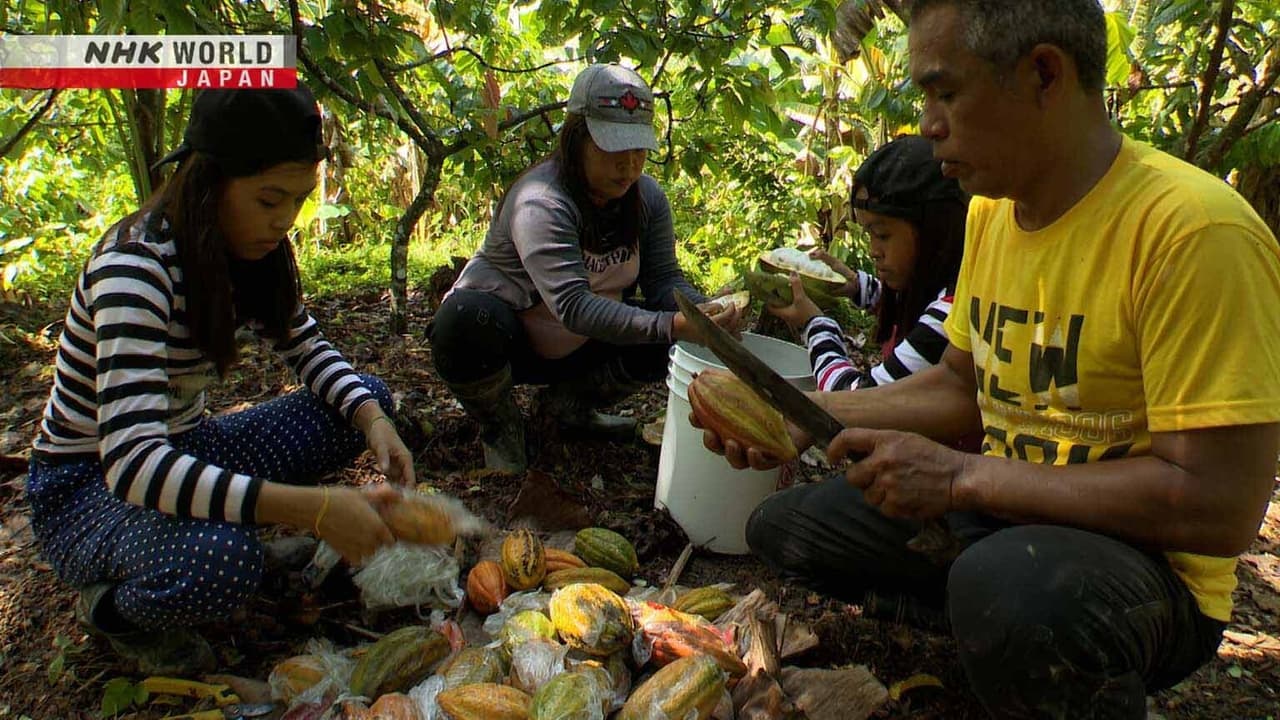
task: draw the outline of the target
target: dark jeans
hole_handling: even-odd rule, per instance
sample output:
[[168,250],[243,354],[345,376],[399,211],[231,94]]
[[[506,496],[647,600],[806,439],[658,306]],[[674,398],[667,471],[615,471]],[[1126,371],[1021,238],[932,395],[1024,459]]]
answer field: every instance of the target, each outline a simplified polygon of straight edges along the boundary
[[616,360],[628,377],[635,381],[648,382],[665,378],[670,344],[616,345],[592,339],[566,357],[552,360],[540,357],[533,352],[520,319],[510,305],[491,293],[459,289],[449,295],[434,315],[428,334],[437,371],[448,382],[461,383],[472,382],[491,375],[510,364],[516,384],[548,384],[585,377],[590,370]]
[[779,492],[760,505],[749,520],[746,537],[754,552],[781,575],[856,604],[868,591],[909,594],[920,602],[947,610],[962,665],[975,693],[994,718],[1146,718],[1145,694],[1177,683],[1214,655],[1226,624],[1201,615],[1192,596],[1161,555],[1144,552],[1112,538],[1067,527],[1043,525],[1010,526],[985,516],[955,513],[947,521],[967,547],[950,566],[939,566],[904,546],[919,525],[886,517],[863,501],[860,491],[840,477]]

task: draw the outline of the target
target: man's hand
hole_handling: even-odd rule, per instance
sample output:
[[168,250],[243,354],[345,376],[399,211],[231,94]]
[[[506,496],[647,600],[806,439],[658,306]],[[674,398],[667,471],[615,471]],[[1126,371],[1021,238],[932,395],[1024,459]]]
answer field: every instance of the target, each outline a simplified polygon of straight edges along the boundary
[[922,520],[939,517],[956,508],[953,498],[953,484],[965,469],[966,455],[915,434],[896,431],[853,428],[843,431],[832,441],[827,452],[828,460],[838,467],[850,454],[866,454],[864,459],[849,466],[845,472],[848,482],[862,490],[866,501],[887,516]]
[[[691,412],[688,419],[692,426],[703,430],[703,441],[706,448],[714,453],[724,456],[731,466],[738,469],[770,470],[783,464],[781,460],[758,448],[744,447],[736,441],[724,439],[700,422],[695,413]],[[787,420],[786,427],[796,448],[800,453],[812,443],[812,438]]]

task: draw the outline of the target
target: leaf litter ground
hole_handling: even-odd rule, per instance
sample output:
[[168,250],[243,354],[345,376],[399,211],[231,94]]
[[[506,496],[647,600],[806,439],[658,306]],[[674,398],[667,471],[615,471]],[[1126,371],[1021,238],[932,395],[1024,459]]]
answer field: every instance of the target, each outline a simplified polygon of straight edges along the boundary
[[[139,679],[99,641],[84,635],[73,622],[74,593],[57,581],[34,547],[22,487],[29,442],[48,394],[53,344],[60,329],[61,308],[0,305],[0,365],[9,377],[0,400],[0,604],[0,718],[98,718],[105,684],[116,677]],[[424,334],[432,298],[414,297],[410,335],[387,339],[387,302],[375,294],[313,302],[310,306],[331,339],[361,371],[378,373],[402,396],[398,424],[416,456],[420,479],[460,498],[474,511],[501,527],[515,514],[546,514],[548,506],[519,497],[520,479],[475,472],[481,463],[475,428],[434,374]],[[821,644],[797,661],[815,668],[861,663],[887,685],[923,672],[936,676],[945,687],[917,689],[882,708],[875,717],[963,720],[985,716],[967,690],[950,639],[889,620],[864,618],[860,609],[781,582],[753,558],[695,553],[679,579],[686,586],[730,582],[742,593],[759,586],[788,613],[813,625]],[[1150,699],[1152,717],[1224,720],[1275,718],[1280,713],[1280,489],[1258,537],[1240,564],[1237,611],[1217,658],[1181,684]],[[642,560],[641,576],[656,584],[664,580],[686,542],[677,525],[652,507],[659,449],[647,445],[607,443],[562,436],[554,428],[531,426],[532,464],[563,492],[564,506],[633,539]],[[232,619],[212,624],[207,630],[227,674],[264,680],[275,661],[299,651],[308,638],[324,636],[343,646],[366,642],[368,634],[419,621],[412,609],[374,615],[362,611],[352,584],[339,572],[316,592],[302,594],[296,571],[271,570],[258,597]],[[222,413],[296,388],[291,374],[263,348],[250,344],[235,372],[211,394],[211,410]],[[656,383],[620,407],[643,421],[659,416],[665,404],[665,387]],[[337,479],[359,486],[379,477],[366,456]],[[179,709],[147,707],[133,717],[154,719]],[[527,410],[530,391],[519,389],[516,398]],[[582,521],[580,515],[558,518],[568,524]]]

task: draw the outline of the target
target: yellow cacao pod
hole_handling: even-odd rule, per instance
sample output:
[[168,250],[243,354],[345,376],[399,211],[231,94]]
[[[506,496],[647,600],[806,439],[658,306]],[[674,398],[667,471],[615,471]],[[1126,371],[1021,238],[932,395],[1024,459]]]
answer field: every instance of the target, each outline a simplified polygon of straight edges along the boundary
[[455,533],[451,517],[443,505],[437,499],[416,493],[410,493],[381,509],[382,518],[396,539],[407,542],[431,545],[445,545],[454,543]]
[[598,584],[580,583],[569,585],[554,592],[548,605],[553,625],[563,641],[570,646],[595,656],[606,656],[629,645],[633,637],[634,621],[626,604],[617,594]]
[[708,720],[724,693],[726,684],[725,674],[712,659],[704,656],[690,656],[676,661],[660,669],[636,689],[614,720],[647,720],[654,717],[680,718],[684,720]]
[[438,705],[449,720],[527,720],[531,701],[530,696],[520,690],[504,685],[493,683],[480,683],[462,686],[442,691],[437,697]]
[[444,678],[444,689],[470,684],[487,682],[494,683],[500,682],[507,675],[507,666],[497,649],[478,647],[467,647],[457,652],[436,669],[436,674]]
[[543,543],[530,531],[525,528],[511,532],[505,539],[501,548],[501,564],[507,584],[512,590],[527,590],[538,586],[544,578],[546,558]]
[[577,583],[592,583],[601,585],[619,595],[624,595],[631,590],[631,584],[613,572],[604,568],[594,567],[592,568],[571,568],[550,573],[544,578],[543,589],[549,592]]
[[797,457],[797,451],[787,429],[785,421],[779,412],[733,373],[715,368],[700,372],[688,386],[688,399],[695,415],[700,423],[726,440],[732,440],[747,448],[754,447],[785,463]]

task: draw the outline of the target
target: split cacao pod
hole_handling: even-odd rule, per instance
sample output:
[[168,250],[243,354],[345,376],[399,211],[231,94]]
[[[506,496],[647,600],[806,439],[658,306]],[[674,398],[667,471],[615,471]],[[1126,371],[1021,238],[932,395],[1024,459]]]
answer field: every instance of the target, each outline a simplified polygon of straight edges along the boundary
[[737,602],[725,591],[717,587],[709,586],[687,591],[678,597],[671,605],[672,609],[685,613],[700,616],[713,623],[725,612],[733,607]]
[[738,653],[731,631],[719,629],[699,616],[679,612],[656,603],[646,602],[633,607],[633,614],[639,631],[652,650],[651,662],[658,666],[664,666],[681,658],[697,655],[704,655],[714,660],[722,670],[735,678],[745,675],[747,668]]
[[633,638],[634,622],[629,609],[620,596],[599,584],[587,583],[569,585],[554,592],[549,603],[550,616],[556,631],[567,645],[595,656],[606,656],[628,646]]
[[531,697],[520,690],[508,686],[495,683],[477,683],[458,687],[442,691],[437,697],[437,703],[449,720],[528,720]]
[[416,702],[404,693],[389,693],[378,698],[369,709],[369,714],[376,720],[423,720]]
[[538,586],[543,580],[546,570],[545,550],[542,541],[527,529],[519,529],[508,534],[501,547],[501,566],[508,586],[514,590],[527,590]]
[[409,493],[382,509],[382,518],[397,540],[414,543],[432,545],[443,545],[452,544],[456,537],[451,516],[438,499],[416,493]]
[[708,720],[723,695],[726,685],[725,673],[707,656],[692,656],[679,660],[660,669],[640,686],[627,701],[614,720],[647,720],[654,717],[680,718],[684,720]]
[[596,676],[575,672],[558,674],[532,695],[528,720],[597,720],[603,718],[608,711],[610,691],[608,682],[602,685]]
[[477,647],[468,647],[460,650],[439,666],[435,673],[444,679],[444,688],[447,689],[464,685],[487,682],[492,683],[500,682],[507,674],[506,664],[501,655],[496,649]]
[[581,530],[575,536],[575,552],[588,566],[608,569],[627,581],[633,578],[638,570],[639,564],[635,548],[625,537],[613,531],[604,528],[594,527]]
[[545,553],[547,574],[562,570],[576,568],[585,568],[586,564],[582,559],[572,553],[563,550],[551,548],[545,548]]
[[323,680],[325,673],[325,668],[320,658],[315,655],[306,654],[287,658],[274,666],[268,678],[268,683],[272,691],[273,698],[290,705],[296,697]]
[[699,373],[688,386],[688,399],[698,422],[724,439],[734,441],[746,448],[758,448],[784,463],[797,457],[797,450],[787,429],[783,416],[733,373],[716,369],[708,369]]
[[377,697],[387,693],[406,691],[428,676],[450,652],[450,643],[442,634],[424,626],[409,626],[391,632],[374,643],[357,662],[352,673],[350,687],[353,695],[368,697]]
[[577,583],[595,583],[603,586],[619,595],[624,595],[631,590],[631,584],[613,572],[604,568],[593,567],[591,568],[571,568],[550,573],[544,578],[543,589],[549,592]]
[[503,570],[495,561],[484,560],[479,562],[469,571],[466,584],[466,595],[473,608],[479,612],[486,615],[496,612],[500,604],[509,594]]

